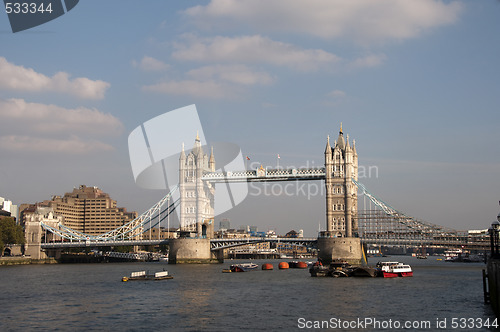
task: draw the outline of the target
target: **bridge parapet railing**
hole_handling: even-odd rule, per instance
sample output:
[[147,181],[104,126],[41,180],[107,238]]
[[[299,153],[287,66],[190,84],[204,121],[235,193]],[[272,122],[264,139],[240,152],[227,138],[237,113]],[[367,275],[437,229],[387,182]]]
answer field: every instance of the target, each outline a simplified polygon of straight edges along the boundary
[[261,168],[256,170],[236,171],[214,172],[203,173],[202,180],[209,181],[246,180],[271,179],[281,178],[291,180],[294,178],[300,179],[309,177],[316,178],[320,178],[325,176],[325,168],[290,168],[286,169],[282,168],[276,169],[265,169]]
[[216,179],[222,179],[228,177],[241,177],[256,176],[256,171],[228,171],[226,172],[208,172],[203,174],[202,178],[203,180]]
[[293,169],[272,169],[266,171],[266,176],[280,176],[282,175],[289,176],[294,174]]
[[212,172],[204,173],[202,177],[202,180],[222,180],[228,178],[244,178],[253,177],[257,176],[256,171],[228,171],[226,172]]
[[310,168],[308,169],[297,169],[297,174],[300,175],[325,175],[326,173],[325,168]]

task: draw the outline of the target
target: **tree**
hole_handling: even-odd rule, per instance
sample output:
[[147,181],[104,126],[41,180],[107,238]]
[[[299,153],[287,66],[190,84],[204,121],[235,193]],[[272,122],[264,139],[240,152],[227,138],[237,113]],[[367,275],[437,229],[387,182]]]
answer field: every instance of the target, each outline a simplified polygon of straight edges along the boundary
[[133,246],[115,246],[113,250],[113,251],[123,253],[129,253],[133,251]]
[[11,217],[7,217],[0,219],[0,247],[1,249],[0,256],[3,256],[3,253],[7,244],[25,244],[24,231],[20,225],[16,225],[15,219]]

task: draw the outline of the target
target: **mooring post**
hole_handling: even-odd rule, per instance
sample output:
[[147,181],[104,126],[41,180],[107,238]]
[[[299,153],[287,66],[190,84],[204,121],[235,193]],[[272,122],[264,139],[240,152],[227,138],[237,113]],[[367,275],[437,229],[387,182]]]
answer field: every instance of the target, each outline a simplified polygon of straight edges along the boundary
[[487,286],[488,280],[488,276],[485,270],[485,269],[482,270],[483,284],[483,288],[484,302],[485,304],[489,304],[490,302],[490,295],[488,289],[488,284]]

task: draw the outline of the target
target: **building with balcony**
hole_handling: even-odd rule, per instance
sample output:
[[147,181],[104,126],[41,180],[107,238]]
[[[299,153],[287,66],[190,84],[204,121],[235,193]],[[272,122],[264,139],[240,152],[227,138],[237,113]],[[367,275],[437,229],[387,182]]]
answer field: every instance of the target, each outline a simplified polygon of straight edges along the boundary
[[[137,217],[137,212],[128,212],[124,207],[117,207],[117,202],[110,198],[109,194],[105,193],[97,187],[89,187],[82,185],[63,196],[54,196],[51,200],[47,200],[40,203],[32,204],[23,204],[21,208],[22,212],[21,217],[23,224],[32,220],[30,215],[36,213],[37,209],[41,207],[50,207],[53,215],[62,217],[61,222],[66,226],[83,233],[90,235],[99,235],[113,230],[131,221]],[[138,234],[142,232],[142,230],[138,230]]]

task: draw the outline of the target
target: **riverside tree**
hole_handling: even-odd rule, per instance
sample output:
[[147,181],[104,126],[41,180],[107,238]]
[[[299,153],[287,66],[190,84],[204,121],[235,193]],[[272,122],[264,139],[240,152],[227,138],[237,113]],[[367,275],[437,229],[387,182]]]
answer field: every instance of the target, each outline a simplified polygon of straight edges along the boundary
[[0,247],[1,249],[0,256],[3,256],[3,253],[7,244],[24,244],[25,241],[23,228],[19,225],[16,225],[15,219],[11,217],[8,217],[0,219]]

